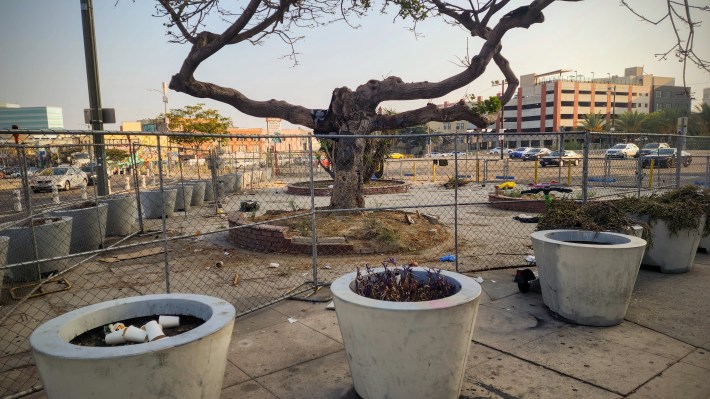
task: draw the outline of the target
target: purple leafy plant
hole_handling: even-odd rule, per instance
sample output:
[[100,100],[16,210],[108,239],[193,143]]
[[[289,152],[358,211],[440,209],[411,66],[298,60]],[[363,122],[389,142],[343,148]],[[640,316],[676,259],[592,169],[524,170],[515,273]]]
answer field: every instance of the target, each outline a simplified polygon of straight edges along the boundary
[[435,300],[453,295],[456,291],[456,287],[445,277],[441,273],[441,269],[427,268],[425,277],[415,274],[412,266],[397,266],[395,259],[390,258],[382,262],[383,271],[377,273],[369,264],[365,264],[365,273],[362,273],[358,266],[355,282],[355,290],[357,294],[373,299],[397,302],[414,302]]

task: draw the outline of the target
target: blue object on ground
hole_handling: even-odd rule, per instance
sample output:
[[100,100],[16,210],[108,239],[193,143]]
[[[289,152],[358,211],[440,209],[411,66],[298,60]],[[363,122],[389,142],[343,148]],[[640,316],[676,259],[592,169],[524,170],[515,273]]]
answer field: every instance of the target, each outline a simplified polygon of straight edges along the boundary
[[705,186],[706,182],[704,181],[696,181],[695,180],[694,185],[699,186]]
[[472,175],[458,175],[458,178],[472,178]]
[[448,254],[450,255],[447,255],[440,257],[440,261],[445,262],[454,262],[456,258],[455,255]]
[[515,176],[503,176],[502,175],[494,177],[497,179],[514,180],[515,178]]

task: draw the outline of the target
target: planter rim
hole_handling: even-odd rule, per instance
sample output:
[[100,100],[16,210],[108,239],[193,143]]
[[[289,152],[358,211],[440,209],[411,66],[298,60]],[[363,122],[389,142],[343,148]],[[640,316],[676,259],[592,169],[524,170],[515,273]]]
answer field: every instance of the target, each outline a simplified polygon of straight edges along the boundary
[[[161,192],[161,190],[159,189],[154,189],[152,190],[142,190],[141,189],[140,194],[149,193],[157,193]],[[177,188],[170,188],[169,186],[165,186],[163,190],[162,191],[165,192],[177,191]]]
[[[600,249],[612,247],[619,248],[632,248],[647,245],[647,241],[639,237],[612,232],[604,231],[599,232],[587,230],[565,229],[557,229],[555,230],[545,230],[533,232],[530,237],[533,239],[567,245],[568,246],[586,248],[598,248]],[[611,236],[617,239],[624,239],[628,241],[619,243],[603,243],[597,244],[577,243],[555,239],[550,236],[561,233],[582,234],[589,234],[595,237]]]
[[53,210],[52,213],[56,214],[71,213],[76,213],[77,211],[90,210],[94,210],[97,208],[102,208],[108,206],[108,203],[100,201],[98,204],[87,207],[81,208],[66,208]]
[[[73,219],[71,216],[48,215],[40,217],[35,218],[32,220],[46,220],[51,219],[48,223],[34,226],[35,228],[39,228],[47,225],[51,225],[68,221],[72,222],[70,221]],[[15,225],[15,226],[8,227],[2,230],[4,231],[25,229],[32,227],[28,225],[26,226],[19,226]]]
[[[441,270],[441,274],[454,280],[462,287],[458,292],[451,296],[435,300],[414,302],[397,302],[380,300],[364,297],[354,292],[349,286],[355,279],[357,272],[352,272],[338,278],[331,283],[331,293],[343,301],[360,306],[384,310],[405,311],[430,310],[454,307],[474,300],[479,297],[482,291],[480,284],[470,277],[457,273],[444,270]],[[429,268],[419,267],[413,267],[412,270],[420,272],[426,272]],[[373,269],[376,273],[385,271],[383,267]]]
[[[70,359],[96,359],[119,358],[136,355],[148,352],[154,352],[187,344],[210,335],[218,331],[236,315],[235,307],[223,299],[204,295],[186,294],[156,294],[117,299],[83,307],[59,316],[39,326],[30,336],[30,345],[32,350],[45,355]],[[203,324],[193,329],[178,335],[154,341],[131,345],[104,347],[95,347],[75,345],[60,336],[62,329],[70,322],[84,315],[108,310],[114,307],[142,302],[162,302],[166,300],[196,302],[210,307],[213,313]],[[99,326],[93,326],[84,331],[85,332]]]

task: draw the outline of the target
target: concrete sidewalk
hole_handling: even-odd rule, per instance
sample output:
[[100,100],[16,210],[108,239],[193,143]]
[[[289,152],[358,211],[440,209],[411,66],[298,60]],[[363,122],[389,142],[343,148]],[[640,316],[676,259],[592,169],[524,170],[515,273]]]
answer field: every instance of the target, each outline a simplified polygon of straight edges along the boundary
[[[611,398],[620,397],[643,398],[709,398],[710,393],[710,255],[698,253],[694,266],[688,274],[670,275],[644,269],[640,272],[625,322],[615,327],[599,328],[571,325],[550,317],[539,293],[521,294],[512,279],[515,269],[471,273],[484,278],[483,293],[461,398]],[[358,398],[353,389],[335,312],[325,309],[325,303],[312,303],[288,300],[236,320],[222,398]]]

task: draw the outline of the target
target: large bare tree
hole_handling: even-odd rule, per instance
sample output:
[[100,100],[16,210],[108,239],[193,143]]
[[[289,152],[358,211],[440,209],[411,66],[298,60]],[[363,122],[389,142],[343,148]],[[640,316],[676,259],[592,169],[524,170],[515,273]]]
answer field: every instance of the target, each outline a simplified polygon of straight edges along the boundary
[[[276,117],[313,129],[316,134],[337,135],[334,158],[336,173],[330,206],[344,209],[364,207],[361,186],[365,178],[363,161],[366,148],[365,139],[350,136],[421,125],[431,121],[445,122],[466,120],[480,127],[490,126],[492,116],[462,102],[443,109],[431,103],[419,108],[395,113],[376,113],[380,104],[387,101],[417,100],[439,98],[467,85],[482,75],[492,60],[508,81],[508,86],[500,100],[504,104],[509,101],[517,89],[519,82],[502,51],[502,38],[514,28],[527,28],[544,21],[543,11],[556,0],[530,0],[522,1],[500,0],[384,0],[383,8],[392,7],[400,18],[412,20],[414,24],[428,17],[443,18],[445,22],[460,26],[469,35],[483,40],[477,53],[464,60],[462,69],[457,73],[438,82],[406,82],[395,76],[365,82],[355,89],[340,87],[333,90],[330,103],[323,109],[316,110],[279,100],[257,101],[234,89],[195,79],[195,72],[202,62],[229,45],[256,43],[270,36],[277,36],[292,47],[298,39],[293,28],[312,27],[366,13],[373,6],[369,0],[254,0],[235,2],[238,12],[227,9],[224,0],[158,0],[157,16],[167,18],[168,33],[174,41],[192,44],[179,72],[171,78],[170,88],[199,98],[209,98],[229,104],[244,113],[256,117]],[[228,27],[220,33],[204,30],[209,16],[215,14],[228,23]],[[526,4],[505,13],[518,3]]]

